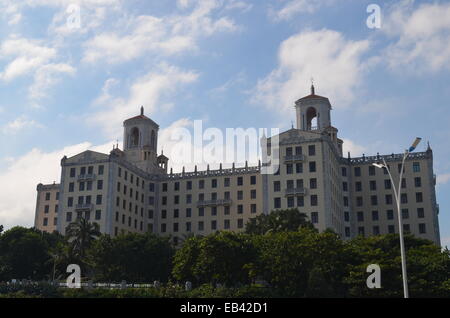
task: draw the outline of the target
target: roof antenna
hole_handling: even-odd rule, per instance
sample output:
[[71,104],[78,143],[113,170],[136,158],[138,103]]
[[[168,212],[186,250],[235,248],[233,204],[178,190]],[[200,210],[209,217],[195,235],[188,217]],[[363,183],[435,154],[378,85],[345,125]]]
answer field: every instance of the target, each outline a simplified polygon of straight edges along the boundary
[[295,128],[294,127],[292,119],[291,122],[291,129]]
[[141,116],[145,115],[144,114],[144,108],[145,107],[141,106]]
[[315,95],[314,79],[312,76],[311,79],[311,95]]

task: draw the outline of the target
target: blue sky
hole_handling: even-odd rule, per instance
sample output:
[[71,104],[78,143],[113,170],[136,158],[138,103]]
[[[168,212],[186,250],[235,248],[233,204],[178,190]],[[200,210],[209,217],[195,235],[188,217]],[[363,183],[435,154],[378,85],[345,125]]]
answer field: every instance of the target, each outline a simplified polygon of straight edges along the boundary
[[[329,97],[333,105],[332,121],[352,155],[400,152],[418,135],[424,139],[418,150],[424,150],[428,140],[434,151],[434,169],[439,178],[437,187],[443,243],[450,243],[450,218],[446,212],[450,206],[450,199],[445,195],[450,189],[449,105],[450,91],[450,4],[446,1],[278,0],[269,1],[211,0],[145,1],[131,0],[0,0],[0,185],[0,224],[30,226],[33,222],[36,183],[48,183],[59,179],[59,161],[64,154],[71,155],[88,148],[108,152],[117,138],[121,142],[123,118],[137,114],[141,105],[145,106],[146,114],[160,124],[160,147],[171,148],[165,142],[171,130],[178,127],[191,128],[193,120],[202,119],[205,127],[278,127],[282,130],[288,129],[295,118],[293,102],[309,92],[310,78],[314,76],[317,94]],[[367,28],[367,6],[372,2],[381,6],[381,29]],[[77,22],[77,7],[80,19],[80,27],[69,27]]]

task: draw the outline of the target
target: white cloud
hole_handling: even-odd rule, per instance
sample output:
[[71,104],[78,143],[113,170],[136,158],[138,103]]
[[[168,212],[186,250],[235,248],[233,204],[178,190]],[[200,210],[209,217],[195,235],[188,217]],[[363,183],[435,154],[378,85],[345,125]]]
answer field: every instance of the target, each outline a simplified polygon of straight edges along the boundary
[[187,71],[165,64],[160,64],[158,69],[147,74],[137,79],[130,85],[129,90],[128,98],[116,97],[110,95],[108,86],[117,82],[109,80],[105,83],[102,95],[95,100],[95,105],[102,108],[93,114],[88,114],[88,122],[92,124],[99,125],[109,134],[113,136],[120,136],[121,130],[121,124],[123,120],[137,114],[141,105],[145,106],[146,114],[152,114],[156,109],[163,111],[172,105],[169,103],[164,103],[164,98],[172,96],[180,85],[191,83],[197,80],[198,74],[192,71]]
[[346,40],[341,33],[324,29],[319,31],[305,31],[290,37],[280,45],[278,54],[279,66],[266,77],[258,81],[252,102],[265,105],[271,109],[279,109],[283,111],[291,111],[295,101],[300,97],[309,94],[310,78],[314,77],[316,85],[316,94],[329,97],[334,106],[343,107],[352,101],[355,96],[355,92],[361,81],[366,66],[363,60],[363,54],[369,49],[369,41],[365,40],[359,41]]
[[367,152],[367,148],[363,146],[357,144],[353,141],[349,139],[345,139],[344,137],[343,142],[343,157],[347,157],[348,152],[350,152],[351,157],[358,157],[363,155],[363,153]]
[[65,74],[73,75],[77,71],[73,67],[67,64],[63,63],[57,64],[48,64],[41,67],[35,72],[34,76],[34,80],[33,84],[29,88],[29,97],[34,102],[33,106],[37,107],[36,101],[40,100],[48,96],[48,90],[60,81],[60,75]]
[[72,74],[76,71],[72,66],[66,63],[61,63],[57,62],[58,58],[57,49],[44,45],[42,41],[11,36],[0,44],[0,59],[8,60],[4,70],[0,72],[0,79],[7,82],[23,76],[33,76],[34,80],[32,84],[29,88],[29,98],[32,104],[36,106],[39,100],[47,96],[47,92],[51,87],[57,83],[61,74]]
[[3,224],[7,228],[17,225],[28,226],[33,226],[36,200],[36,187],[38,183],[50,183],[54,181],[59,182],[60,178],[60,161],[64,155],[72,156],[88,149],[104,152],[111,150],[113,142],[93,147],[88,141],[80,144],[65,147],[61,149],[50,152],[45,152],[39,149],[35,148],[24,155],[10,160],[6,168],[0,171],[0,182],[3,186],[0,192],[0,224]]
[[[132,16],[118,23],[115,30],[103,32],[88,40],[84,45],[83,62],[93,63],[99,61],[105,61],[109,63],[117,63],[129,61],[149,53],[165,56],[196,49],[197,42],[199,38],[213,35],[218,32],[233,31],[237,29],[233,21],[227,17],[219,17],[215,19],[212,16],[214,11],[221,7],[221,2],[213,0],[196,1],[192,11],[185,15],[172,15],[161,17],[157,17],[145,15],[139,16]],[[179,8],[186,9],[194,5],[188,1],[178,2]]]
[[391,6],[385,11],[389,13],[382,25],[382,29],[387,35],[396,39],[396,42],[388,47],[385,53],[385,57],[390,67],[403,72],[405,68],[417,72],[436,72],[443,68],[450,69],[450,3],[425,3],[421,4],[416,8],[414,1],[409,0],[405,0]]
[[315,12],[318,8],[322,6],[327,5],[333,2],[333,0],[290,0],[286,2],[284,0],[281,7],[276,9],[272,8],[269,9],[269,15],[275,20],[289,20],[301,13],[311,13]]
[[27,119],[23,116],[21,116],[3,126],[2,131],[4,134],[11,135],[15,134],[23,130],[33,128],[43,128],[44,126],[34,120],[31,120]]
[[447,184],[450,180],[450,173],[446,173],[448,174],[438,174],[437,177],[437,183],[438,185],[442,185]]

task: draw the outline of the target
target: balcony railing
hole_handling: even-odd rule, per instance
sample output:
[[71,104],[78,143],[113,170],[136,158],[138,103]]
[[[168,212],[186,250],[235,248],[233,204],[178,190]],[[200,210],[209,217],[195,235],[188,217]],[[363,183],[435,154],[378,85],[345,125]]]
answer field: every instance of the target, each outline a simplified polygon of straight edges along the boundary
[[285,196],[302,196],[306,195],[306,189],[304,188],[288,188],[286,189],[285,190]]
[[80,174],[79,176],[78,174],[77,180],[80,181],[91,181],[95,179],[95,174]]
[[201,207],[212,206],[210,207],[219,206],[227,206],[231,205],[232,201],[231,199],[218,199],[216,200],[206,200],[198,201],[197,203],[197,207]]
[[305,156],[302,154],[299,154],[295,155],[288,155],[284,157],[284,162],[301,162],[305,160]]
[[93,209],[93,204],[89,203],[79,203],[78,205],[77,203],[75,207],[76,211],[92,211]]

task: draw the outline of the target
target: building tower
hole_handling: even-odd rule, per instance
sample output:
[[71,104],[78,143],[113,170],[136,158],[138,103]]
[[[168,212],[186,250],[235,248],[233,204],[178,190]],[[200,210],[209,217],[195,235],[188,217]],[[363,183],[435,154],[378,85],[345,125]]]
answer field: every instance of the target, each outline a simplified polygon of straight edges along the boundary
[[332,126],[331,121],[331,113],[332,107],[328,98],[320,96],[315,94],[315,88],[313,83],[311,86],[311,94],[300,99],[295,102],[297,126],[297,129],[305,131],[316,131],[320,133],[328,135],[333,143],[335,144],[340,155],[342,156],[342,147],[343,141],[337,137],[338,129]]
[[123,138],[124,142],[124,151],[126,160],[134,164],[143,170],[149,173],[160,173],[161,171],[158,166],[157,157],[157,145],[159,125],[149,118],[144,115],[144,107],[141,106],[140,115],[128,119],[124,121],[124,134]]

